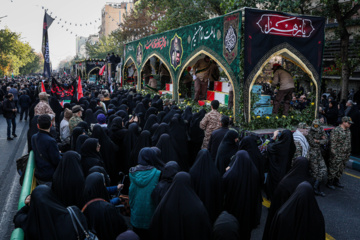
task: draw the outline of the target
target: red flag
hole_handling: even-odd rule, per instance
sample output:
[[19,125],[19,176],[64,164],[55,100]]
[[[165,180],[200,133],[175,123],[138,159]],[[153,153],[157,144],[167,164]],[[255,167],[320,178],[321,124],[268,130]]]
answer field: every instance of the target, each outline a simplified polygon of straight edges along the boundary
[[41,92],[46,92],[43,80],[41,83],[41,88],[42,88]]
[[79,99],[83,97],[83,92],[81,83],[81,79],[79,75],[78,85],[77,87],[78,99],[79,102]]
[[101,76],[102,76],[105,70],[106,65],[105,65],[100,69],[99,74]]

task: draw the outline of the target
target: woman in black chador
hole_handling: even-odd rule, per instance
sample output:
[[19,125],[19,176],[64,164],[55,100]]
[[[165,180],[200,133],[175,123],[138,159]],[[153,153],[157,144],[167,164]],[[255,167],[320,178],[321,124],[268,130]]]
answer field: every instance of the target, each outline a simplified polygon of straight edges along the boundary
[[215,222],[216,218],[217,218],[221,211],[222,203],[223,198],[221,190],[221,176],[219,172],[211,158],[210,152],[206,149],[202,149],[198,154],[195,162],[189,172],[190,173],[194,189],[197,194],[202,201],[208,212],[211,222]]
[[292,160],[296,149],[291,131],[287,130],[282,131],[280,136],[276,142],[269,143],[267,149],[269,160],[268,166],[269,170],[266,183],[266,193],[268,198],[271,199],[274,192],[278,184],[290,169]]
[[[45,185],[40,185],[33,190],[31,197],[31,201],[27,219],[24,228],[25,238],[28,240],[37,240],[62,239],[71,240],[84,239],[85,237],[82,231],[79,231],[80,239],[77,235],[70,216],[69,212],[64,205],[60,203],[60,202],[50,188]],[[77,207],[73,206],[73,209],[85,229],[88,230],[86,219],[85,217]]]
[[81,157],[79,154],[73,151],[67,151],[63,156],[63,157],[55,171],[53,176],[52,187],[53,191],[64,206],[70,206],[75,205],[80,208],[84,205],[84,201],[83,194],[85,179],[81,165],[80,161]]
[[160,240],[207,240],[211,239],[211,225],[207,211],[203,204],[191,186],[191,178],[189,174],[184,172],[178,172],[176,175],[170,188],[156,209],[151,222],[150,231],[153,239]]
[[240,226],[240,235],[244,237],[241,239],[250,239],[252,229],[256,228],[258,224],[257,214],[258,204],[262,204],[258,200],[261,193],[258,172],[249,155],[246,151],[241,150],[236,153],[234,161],[232,165],[223,176],[223,189],[225,197],[224,207],[226,211],[233,215],[238,219]]
[[226,167],[230,165],[229,164],[231,159],[236,153],[238,149],[238,142],[237,144],[238,137],[238,132],[234,131],[235,130],[231,130],[226,133],[226,134],[221,142],[219,147],[218,150],[215,161],[215,164],[221,175],[223,175],[225,172]]
[[84,215],[87,217],[88,221],[89,228],[96,233],[99,240],[115,239],[117,235],[127,230],[127,227],[124,219],[120,213],[116,210],[114,205],[110,203],[107,191],[105,185],[105,178],[99,173],[92,173],[86,178],[85,187],[85,192],[86,204],[83,209]]
[[269,232],[269,239],[286,240],[290,239],[297,240],[325,240],[325,225],[324,218],[315,198],[314,192],[311,184],[305,181],[299,184],[295,191],[292,195],[277,212],[273,218]]
[[299,157],[294,160],[293,166],[287,175],[281,180],[276,189],[274,193],[268,213],[264,231],[263,236],[263,240],[269,239],[269,229],[274,216],[284,203],[288,200],[295,190],[300,183],[304,181],[308,181],[310,179],[309,172],[309,164],[307,159],[303,157]]

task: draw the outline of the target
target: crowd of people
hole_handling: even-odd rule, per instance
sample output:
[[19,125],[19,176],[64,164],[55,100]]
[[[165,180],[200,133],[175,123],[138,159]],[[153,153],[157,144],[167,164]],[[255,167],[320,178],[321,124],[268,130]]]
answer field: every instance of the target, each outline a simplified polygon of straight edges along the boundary
[[[100,239],[187,239],[250,239],[252,230],[259,226],[262,213],[263,193],[271,202],[262,239],[325,239],[325,222],[316,200],[315,195],[325,196],[319,189],[328,174],[327,186],[332,189],[345,187],[339,183],[345,164],[349,157],[349,148],[344,146],[344,141],[349,143],[351,121],[349,117],[342,118],[342,123],[331,134],[331,140],[334,147],[331,151],[330,161],[325,163],[320,148],[327,140],[319,120],[315,120],[311,126],[301,123],[294,134],[288,130],[275,132],[265,152],[260,151],[256,135],[242,137],[230,123],[230,118],[218,113],[219,101],[211,101],[211,111],[207,113],[203,110],[192,112],[191,106],[182,111],[174,102],[165,101],[159,96],[142,95],[134,89],[115,88],[112,94],[104,85],[84,84],[84,97],[61,106],[57,98],[41,91],[34,80],[9,83],[15,85],[25,83],[23,92],[31,98],[28,109],[29,128],[27,136],[29,151],[33,150],[35,159],[35,176],[38,185],[26,199],[24,207],[18,211],[14,217],[15,226],[24,229],[26,239],[83,239],[93,232]],[[3,107],[5,117],[11,124],[17,111],[13,93],[6,92],[4,105],[11,103],[9,107]],[[7,133],[16,136],[16,131],[9,128]],[[127,205],[127,198],[130,211],[126,211]]]

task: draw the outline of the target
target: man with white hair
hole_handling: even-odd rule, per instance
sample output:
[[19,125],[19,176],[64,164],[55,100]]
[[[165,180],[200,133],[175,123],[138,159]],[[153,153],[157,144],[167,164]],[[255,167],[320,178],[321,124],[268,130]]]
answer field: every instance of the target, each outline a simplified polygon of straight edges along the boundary
[[308,157],[309,144],[305,136],[306,136],[308,132],[306,123],[299,123],[297,129],[293,134],[294,143],[296,147],[296,149],[292,162],[293,163],[296,158],[301,157]]

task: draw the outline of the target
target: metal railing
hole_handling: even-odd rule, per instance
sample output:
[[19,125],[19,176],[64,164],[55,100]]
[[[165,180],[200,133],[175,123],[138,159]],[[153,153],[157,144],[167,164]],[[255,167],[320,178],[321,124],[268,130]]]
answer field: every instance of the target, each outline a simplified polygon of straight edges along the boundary
[[[25,204],[24,202],[26,197],[29,195],[36,186],[36,180],[34,176],[35,165],[35,161],[33,151],[31,151],[29,155],[28,161],[26,169],[22,187],[19,199],[18,206],[18,210],[22,208]],[[23,240],[24,238],[24,233],[22,229],[20,228],[16,228],[12,233],[10,240]]]

